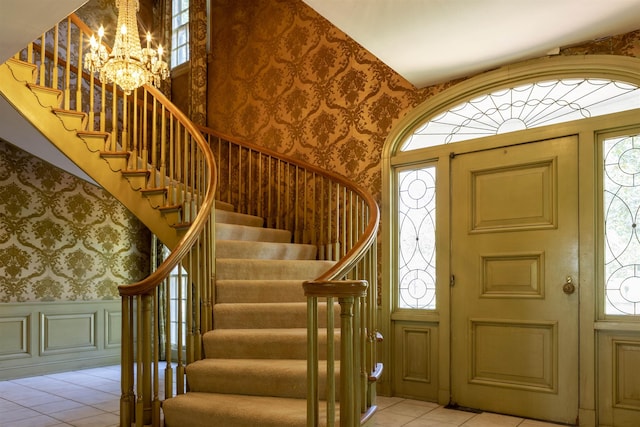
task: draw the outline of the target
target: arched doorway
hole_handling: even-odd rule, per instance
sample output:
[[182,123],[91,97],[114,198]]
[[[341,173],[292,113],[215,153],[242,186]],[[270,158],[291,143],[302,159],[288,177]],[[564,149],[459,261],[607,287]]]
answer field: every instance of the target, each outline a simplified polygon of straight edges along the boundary
[[[565,423],[623,425],[640,421],[640,399],[636,398],[640,360],[640,315],[635,310],[640,273],[627,266],[640,264],[629,244],[623,263],[620,249],[610,250],[606,234],[636,237],[635,231],[606,230],[605,221],[612,205],[606,182],[609,146],[626,145],[615,162],[618,169],[635,178],[634,159],[640,126],[639,111],[640,60],[623,57],[586,56],[547,59],[505,68],[465,81],[425,102],[401,121],[389,137],[383,154],[383,195],[384,283],[391,284],[383,292],[385,335],[392,338],[384,365],[391,367],[391,392],[398,395]],[[616,208],[632,212],[638,201],[631,195]],[[623,267],[628,269],[619,279],[607,280]],[[623,309],[611,308],[615,299],[628,305]],[[637,215],[628,215],[631,229]]]

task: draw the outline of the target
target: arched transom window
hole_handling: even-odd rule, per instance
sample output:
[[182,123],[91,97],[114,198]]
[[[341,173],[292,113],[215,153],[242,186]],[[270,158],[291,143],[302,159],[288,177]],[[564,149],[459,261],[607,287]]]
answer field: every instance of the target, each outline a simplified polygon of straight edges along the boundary
[[637,86],[617,81],[598,79],[563,79],[531,83],[482,95],[454,107],[430,120],[415,130],[402,146],[400,151],[406,151],[538,127],[628,110],[640,107],[640,94]]

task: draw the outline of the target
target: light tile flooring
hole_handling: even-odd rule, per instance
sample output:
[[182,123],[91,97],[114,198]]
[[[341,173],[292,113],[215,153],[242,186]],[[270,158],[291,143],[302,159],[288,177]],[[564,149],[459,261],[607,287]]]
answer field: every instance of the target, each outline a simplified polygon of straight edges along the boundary
[[[110,427],[119,425],[120,370],[118,365],[5,381],[0,381],[0,426],[5,427],[60,427],[65,426],[88,427]],[[378,397],[380,410],[374,417],[372,427],[425,427],[429,426],[450,427],[458,426],[471,427],[549,427],[558,425],[487,413],[473,413],[448,409],[433,403],[398,398]]]

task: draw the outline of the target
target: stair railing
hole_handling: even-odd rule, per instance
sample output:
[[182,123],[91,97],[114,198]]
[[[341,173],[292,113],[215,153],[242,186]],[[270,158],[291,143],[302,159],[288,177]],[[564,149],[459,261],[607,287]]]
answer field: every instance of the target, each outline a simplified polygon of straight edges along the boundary
[[[333,267],[319,278],[303,284],[308,300],[308,426],[319,426],[319,399],[326,400],[326,426],[333,426],[336,421],[336,387],[334,383],[335,360],[340,358],[340,426],[358,425],[368,419],[375,410],[375,384],[382,371],[382,365],[378,363],[376,346],[380,338],[376,328],[378,260],[376,240],[379,218],[378,206],[370,194],[341,176],[254,144],[221,134],[207,128],[200,128],[205,135],[218,161],[218,183],[216,199],[233,204],[239,212],[263,217],[267,227],[291,230],[293,243],[311,244],[317,246],[319,259],[336,261]],[[332,306],[336,301],[341,305],[340,346],[339,356],[333,345],[334,324],[332,315],[327,316],[327,354],[318,354],[318,299]],[[318,396],[318,365],[322,359],[327,361],[327,396]]]
[[[201,358],[201,334],[212,328],[212,279],[215,274],[214,212],[213,206],[217,174],[213,155],[201,133],[159,90],[147,85],[127,95],[114,85],[106,85],[83,69],[84,55],[87,51],[92,32],[76,15],[71,15],[31,43],[11,60],[34,64],[34,86],[61,93],[61,108],[51,107],[82,116],[87,126],[76,131],[90,152],[98,152],[123,178],[114,175],[113,179],[127,179],[130,184],[129,191],[114,195],[126,204],[148,203],[165,214],[167,224],[145,223],[172,251],[153,273],[138,283],[122,285],[118,288],[122,299],[121,378],[120,426],[161,425],[160,407],[162,399],[185,391],[184,371],[186,364]],[[164,372],[160,373],[161,359],[165,365]],[[174,366],[178,369],[174,381]]]

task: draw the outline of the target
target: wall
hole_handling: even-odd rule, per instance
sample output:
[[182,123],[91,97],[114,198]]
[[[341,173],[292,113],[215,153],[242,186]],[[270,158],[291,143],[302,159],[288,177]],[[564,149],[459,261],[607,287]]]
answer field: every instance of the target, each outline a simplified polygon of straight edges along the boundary
[[136,281],[148,275],[150,232],[116,200],[100,188],[86,182],[0,140],[0,379],[22,375],[47,372],[97,364],[116,363],[119,359],[120,327],[120,302],[117,285]]
[[73,301],[118,299],[117,285],[136,281],[148,274],[150,232],[118,202],[103,190],[26,153],[5,142],[0,142],[0,231],[0,302]]
[[[339,173],[360,183],[380,200],[381,186],[380,156],[385,139],[399,119],[429,97],[457,83],[453,81],[422,89],[416,88],[299,0],[211,0],[211,39],[212,59],[209,65],[208,124],[212,128],[265,146]],[[586,54],[612,54],[640,56],[640,31],[561,50],[563,55]]]

